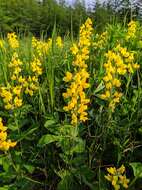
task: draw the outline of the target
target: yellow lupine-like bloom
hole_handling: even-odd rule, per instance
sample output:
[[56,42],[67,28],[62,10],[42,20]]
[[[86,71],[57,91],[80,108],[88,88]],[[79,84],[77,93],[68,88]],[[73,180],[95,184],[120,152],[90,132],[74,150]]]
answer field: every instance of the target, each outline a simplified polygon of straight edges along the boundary
[[11,48],[15,49],[19,47],[19,43],[17,39],[17,35],[14,33],[8,33],[7,37],[9,45],[11,46]]
[[31,77],[30,75],[27,79],[28,80],[24,82],[24,86],[26,89],[25,88],[25,93],[31,95],[29,96],[33,96],[35,91],[38,90],[39,86],[38,81],[38,75],[34,76]]
[[[24,81],[22,75],[21,77],[22,68],[23,64],[19,58],[17,53],[15,51],[12,56],[11,62],[9,64],[11,79],[11,83],[7,84],[8,85],[4,87],[0,87],[0,95],[3,99],[5,109],[10,110],[18,108],[22,106],[22,95],[23,91]],[[21,83],[19,82],[21,79]]]
[[91,19],[87,19],[87,21],[81,26],[80,31],[79,41],[77,45],[74,43],[70,49],[74,58],[73,63],[72,63],[74,67],[73,73],[67,72],[66,75],[63,80],[66,82],[70,83],[70,84],[65,93],[63,93],[63,97],[68,100],[68,104],[64,108],[64,110],[70,112],[71,114],[71,123],[76,126],[78,122],[85,122],[88,118],[87,110],[88,108],[87,104],[91,101],[87,97],[86,99],[85,89],[89,88],[90,84],[89,86],[88,82],[89,75],[87,71],[87,67],[86,60],[88,60],[89,56],[89,48],[91,44],[91,36],[93,28],[92,27],[92,23]]
[[64,47],[63,46],[62,38],[59,36],[57,36],[56,41],[56,45],[60,48]]
[[94,49],[102,49],[105,45],[107,43],[108,37],[108,32],[106,32],[108,31],[104,32],[100,35],[97,34],[96,36],[96,40],[93,44]]
[[109,50],[106,54],[107,61],[108,62],[104,63],[105,75],[103,78],[104,83],[105,85],[105,89],[104,93],[100,96],[101,98],[108,101],[109,103],[109,108],[113,111],[115,110],[116,104],[120,102],[120,98],[122,97],[122,93],[118,91],[118,87],[119,89],[121,86],[121,76],[126,75],[124,74],[129,73],[133,74],[136,69],[139,69],[140,66],[136,63],[134,63],[135,59],[134,56],[134,52],[128,52],[127,48],[124,48],[120,46],[120,44],[119,43],[113,51]]
[[17,143],[15,142],[10,142],[12,141],[8,139],[7,141],[7,127],[4,126],[2,120],[1,116],[0,118],[0,150],[3,151],[8,151],[10,147],[15,147]]
[[129,179],[127,179],[125,173],[124,175],[125,171],[125,167],[123,164],[121,167],[117,169],[114,167],[107,168],[108,174],[104,177],[109,181],[110,181],[115,190],[119,190],[121,187],[122,185],[126,190],[128,187]]
[[[52,40],[50,37],[47,41],[47,42],[39,40],[34,37],[32,37],[32,46],[35,51],[36,55],[41,58],[43,57],[41,56],[48,54],[50,49],[52,46]],[[58,40],[58,46],[59,44],[59,38]],[[61,47],[61,42],[60,45]]]
[[12,81],[16,81],[19,80],[20,74],[22,70],[22,66],[23,64],[21,60],[19,58],[17,53],[15,51],[12,56],[11,62],[9,64],[10,71],[11,75],[11,79]]
[[34,59],[31,63],[32,72],[36,74],[34,75],[36,75],[38,76],[42,74],[42,70],[41,65],[42,65],[39,59],[35,57],[34,58]]
[[0,88],[1,92],[0,90],[0,95],[3,99],[5,109],[9,110],[17,108],[22,106],[22,99],[20,98],[21,96],[21,91],[22,87],[16,86],[9,86],[7,87],[2,87]]
[[137,23],[135,21],[131,21],[128,25],[128,31],[126,35],[126,41],[131,40],[129,39],[134,39],[136,36],[137,27]]
[[2,49],[4,45],[4,41],[0,39],[0,48]]

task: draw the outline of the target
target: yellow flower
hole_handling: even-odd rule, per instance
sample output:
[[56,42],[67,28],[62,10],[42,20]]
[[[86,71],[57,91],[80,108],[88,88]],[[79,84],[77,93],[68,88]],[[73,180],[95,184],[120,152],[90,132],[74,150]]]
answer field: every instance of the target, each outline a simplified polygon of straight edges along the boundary
[[22,105],[22,99],[20,99],[17,97],[14,98],[14,103],[15,107],[21,107]]
[[2,49],[4,45],[4,41],[0,39],[0,48]]
[[58,36],[56,40],[56,45],[60,48],[64,47],[63,46],[62,40],[60,36]]
[[109,181],[110,181],[115,190],[119,190],[121,188],[121,184],[126,190],[128,187],[129,179],[126,178],[126,175],[124,175],[125,170],[125,166],[123,164],[121,167],[117,169],[114,167],[107,168],[107,171],[110,173],[106,175],[105,178]]
[[13,105],[9,103],[8,103],[4,106],[6,110],[10,110],[13,109]]
[[114,78],[112,82],[114,86],[119,87],[121,86],[121,84],[120,80],[119,80],[115,78]]
[[1,133],[0,131],[0,139],[1,141],[5,141],[7,138],[7,133],[2,131]]
[[107,168],[107,170],[110,174],[115,175],[116,173],[117,172],[115,167],[109,167],[111,168]]
[[2,118],[0,116],[0,149],[1,151],[5,151],[9,150],[10,147],[12,147],[16,146],[16,142],[11,142],[11,141],[9,138],[7,141],[7,127],[4,126],[2,122]]
[[135,21],[131,21],[128,25],[128,30],[126,36],[126,41],[129,41],[130,39],[134,39],[136,36],[137,27],[137,23]]
[[28,88],[26,88],[25,93],[31,95],[29,96],[33,96],[33,90],[32,90]]
[[13,88],[13,93],[18,96],[20,96],[22,87],[20,86],[16,86],[14,87]]
[[76,44],[74,43],[72,47],[70,49],[73,55],[76,55],[77,54],[79,50]]
[[66,72],[66,76],[62,79],[66,82],[68,82],[72,80],[72,73],[68,72]]

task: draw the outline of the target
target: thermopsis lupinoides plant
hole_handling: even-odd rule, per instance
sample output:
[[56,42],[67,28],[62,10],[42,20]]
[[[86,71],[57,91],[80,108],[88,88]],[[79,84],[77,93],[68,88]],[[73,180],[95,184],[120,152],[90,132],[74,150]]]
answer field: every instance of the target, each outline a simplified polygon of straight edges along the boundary
[[[141,135],[141,129],[139,123],[141,120],[141,112],[142,98],[140,65],[141,61],[141,27],[136,21],[131,21],[126,29],[119,25],[114,26],[110,25],[106,29],[102,34],[97,34],[89,17],[84,24],[80,27],[79,36],[73,43],[66,37],[62,38],[54,31],[52,37],[44,40],[37,39],[36,37],[28,38],[20,38],[14,33],[9,33],[6,39],[0,40],[0,136],[0,177],[1,187],[5,189],[13,190],[29,188],[30,189],[57,189],[61,190],[80,189],[95,189],[106,190],[113,188],[116,190],[134,188],[138,184],[137,179],[141,177],[141,163],[137,163],[135,152],[132,154],[132,146],[136,149],[140,147],[139,135]],[[132,175],[131,166],[134,172]],[[139,165],[139,169],[135,166]]]

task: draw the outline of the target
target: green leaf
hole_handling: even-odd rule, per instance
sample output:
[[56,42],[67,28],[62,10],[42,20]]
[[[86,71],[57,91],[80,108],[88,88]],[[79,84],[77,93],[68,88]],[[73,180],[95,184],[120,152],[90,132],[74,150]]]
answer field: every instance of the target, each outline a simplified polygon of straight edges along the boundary
[[59,137],[54,135],[47,134],[47,135],[42,136],[38,143],[39,146],[43,146],[51,143],[59,140]]
[[65,135],[72,137],[76,137],[78,134],[78,128],[76,127],[71,126],[73,125],[64,125],[60,127],[60,134],[64,136],[67,136]]
[[74,153],[80,153],[84,151],[85,149],[85,143],[82,139],[78,138],[76,138],[76,145],[73,146],[75,147],[71,147],[73,148],[69,151],[72,153],[76,152]]
[[103,90],[105,86],[104,85],[102,81],[94,91],[94,95],[95,94]]
[[1,161],[2,163],[3,168],[5,172],[8,172],[9,168],[11,164],[11,163],[7,157],[3,157]]
[[63,173],[63,175],[60,182],[59,181],[57,189],[60,190],[71,190],[75,189],[73,178],[73,176],[68,172],[70,171],[62,171]]
[[8,126],[7,127],[13,131],[14,131],[18,130],[18,126],[17,126],[13,124],[8,124]]
[[138,162],[132,162],[134,163],[130,163],[131,168],[132,166],[133,172],[135,177],[140,178],[142,177],[142,163]]
[[5,187],[0,187],[0,190],[9,190],[9,187],[7,186],[3,186]]
[[56,124],[56,121],[54,120],[47,120],[45,123],[44,127],[47,128],[52,125]]
[[28,130],[22,133],[22,135],[20,135],[19,139],[16,141],[18,142],[26,138],[30,135],[36,130],[39,128],[37,127],[29,129]]
[[28,172],[32,174],[34,171],[35,167],[31,165],[24,165],[24,166],[27,170]]
[[139,133],[141,133],[142,135],[142,127],[141,127],[138,129]]

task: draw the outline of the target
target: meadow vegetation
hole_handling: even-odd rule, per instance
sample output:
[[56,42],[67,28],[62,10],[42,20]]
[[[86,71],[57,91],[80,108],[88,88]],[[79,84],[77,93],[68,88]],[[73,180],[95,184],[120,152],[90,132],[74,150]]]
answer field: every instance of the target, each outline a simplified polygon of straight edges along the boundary
[[122,189],[138,190],[142,189],[142,97],[142,82],[141,65],[142,57],[141,53],[142,49],[142,28],[139,22],[131,20],[128,25],[116,24],[107,25],[103,32],[97,33],[89,17],[80,28],[78,37],[75,39],[71,38],[67,35],[63,37],[58,35],[55,24],[52,34],[50,38],[16,35],[16,33],[8,33],[6,37],[0,39],[0,190],[34,190],[38,189],[59,190],[108,190],[112,189],[117,190]]

